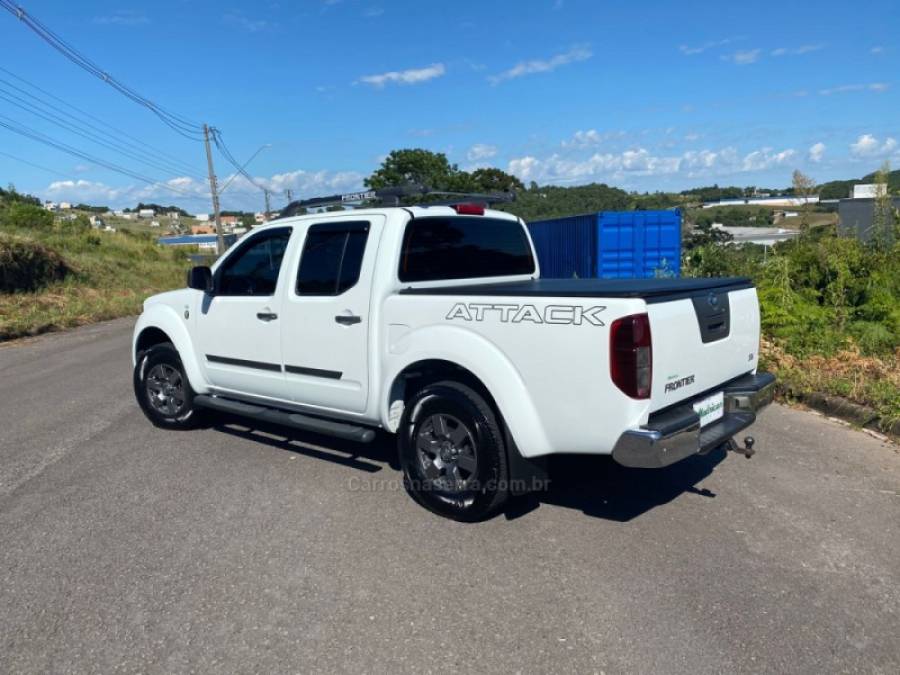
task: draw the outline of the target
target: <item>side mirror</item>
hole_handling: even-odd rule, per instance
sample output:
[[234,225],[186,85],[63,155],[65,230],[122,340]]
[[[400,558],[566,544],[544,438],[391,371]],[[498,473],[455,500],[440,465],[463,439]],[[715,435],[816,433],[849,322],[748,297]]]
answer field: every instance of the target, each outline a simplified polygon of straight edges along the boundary
[[187,272],[187,286],[192,289],[200,290],[206,293],[211,294],[213,290],[213,279],[211,269],[207,266],[194,266]]

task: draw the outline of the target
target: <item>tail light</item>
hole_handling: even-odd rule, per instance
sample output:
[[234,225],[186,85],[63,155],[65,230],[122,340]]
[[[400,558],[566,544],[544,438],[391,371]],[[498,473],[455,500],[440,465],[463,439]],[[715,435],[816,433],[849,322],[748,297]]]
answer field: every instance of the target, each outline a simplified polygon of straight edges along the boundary
[[483,205],[470,203],[453,204],[452,208],[460,215],[484,215],[485,209]]
[[636,399],[645,399],[650,398],[652,374],[652,346],[649,319],[645,312],[620,318],[612,322],[610,330],[610,361],[611,377],[616,386],[627,395]]

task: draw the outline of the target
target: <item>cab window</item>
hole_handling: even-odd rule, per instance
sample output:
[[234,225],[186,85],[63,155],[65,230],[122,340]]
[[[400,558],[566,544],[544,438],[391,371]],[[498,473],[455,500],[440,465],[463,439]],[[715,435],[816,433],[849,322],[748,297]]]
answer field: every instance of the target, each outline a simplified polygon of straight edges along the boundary
[[274,296],[282,260],[291,234],[291,228],[276,228],[253,236],[241,245],[223,264],[217,275],[217,295],[238,296]]

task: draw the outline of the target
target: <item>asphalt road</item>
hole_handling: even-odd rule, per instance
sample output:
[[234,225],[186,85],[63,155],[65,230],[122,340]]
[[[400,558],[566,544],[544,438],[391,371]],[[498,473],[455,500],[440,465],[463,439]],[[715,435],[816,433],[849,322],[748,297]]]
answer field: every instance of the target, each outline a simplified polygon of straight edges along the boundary
[[0,672],[326,672],[331,671],[658,672],[900,672],[900,456],[896,448],[812,414],[772,405],[755,428],[759,453],[750,461],[736,455],[696,458],[659,472],[629,471],[597,458],[558,462],[551,491],[537,500],[519,500],[511,512],[484,524],[464,525],[442,520],[417,507],[400,488],[388,441],[362,446],[228,425],[187,433],[161,431],[148,424],[133,401],[128,350],[131,322],[126,319],[0,348]]

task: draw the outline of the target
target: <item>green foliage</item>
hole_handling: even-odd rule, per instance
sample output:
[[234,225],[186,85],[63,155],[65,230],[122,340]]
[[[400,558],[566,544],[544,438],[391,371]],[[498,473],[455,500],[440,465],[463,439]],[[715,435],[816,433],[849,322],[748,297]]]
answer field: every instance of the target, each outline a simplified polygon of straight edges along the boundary
[[403,185],[409,183],[421,185],[436,189],[449,190],[454,188],[460,172],[457,166],[449,163],[445,154],[437,153],[422,149],[403,149],[392,151],[384,160],[381,166],[364,182],[367,187],[374,189]]
[[746,227],[769,227],[773,225],[774,219],[773,209],[769,208],[752,206],[728,206],[724,207],[715,207],[704,209],[693,209],[685,216],[697,226],[719,223],[731,227],[735,226]]
[[799,240],[778,243],[768,254],[759,246],[727,246],[711,243],[684,251],[683,274],[690,276],[750,276],[756,281],[761,306],[763,331],[766,336],[780,341],[788,352],[800,356],[815,354],[830,355],[853,340],[864,355],[889,355],[900,346],[900,244],[886,252],[852,238],[841,238],[828,231],[821,231]]
[[625,191],[602,184],[591,184],[582,186],[568,187],[548,186],[531,188],[517,195],[517,201],[511,204],[498,205],[497,208],[513,213],[529,221],[609,210],[628,210],[633,207],[633,198]]
[[40,200],[36,197],[18,192],[13,184],[9,184],[7,189],[0,188],[0,206],[17,202],[22,203],[38,206],[42,206]]
[[30,228],[49,229],[53,227],[53,215],[40,206],[26,201],[14,200],[0,207],[0,228],[4,229],[19,228]]

